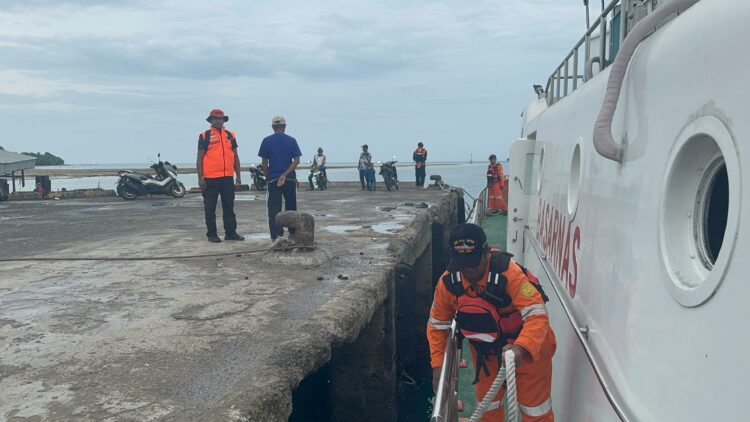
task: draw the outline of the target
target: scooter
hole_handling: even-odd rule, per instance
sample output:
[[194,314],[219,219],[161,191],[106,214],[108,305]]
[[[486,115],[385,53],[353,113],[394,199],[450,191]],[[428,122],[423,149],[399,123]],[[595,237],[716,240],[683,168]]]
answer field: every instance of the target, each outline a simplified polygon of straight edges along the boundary
[[265,191],[267,187],[267,182],[265,174],[263,173],[263,169],[254,165],[250,165],[249,170],[251,174],[255,188],[259,191]]
[[388,161],[381,164],[379,174],[383,176],[384,183],[388,191],[390,191],[394,189],[398,190],[399,188],[398,184],[397,171],[395,166],[396,160],[391,160],[393,161]]
[[149,166],[156,172],[155,177],[150,175],[138,173],[128,170],[119,170],[118,173],[119,178],[116,189],[117,194],[126,200],[132,200],[139,196],[149,194],[160,194],[171,195],[176,198],[180,198],[184,196],[186,192],[185,186],[177,180],[177,167],[167,161],[163,163],[160,159],[160,154],[158,154],[159,161]]
[[313,168],[315,169],[311,169],[311,173],[314,175],[315,183],[320,191],[326,190],[328,181],[325,170],[321,169]]

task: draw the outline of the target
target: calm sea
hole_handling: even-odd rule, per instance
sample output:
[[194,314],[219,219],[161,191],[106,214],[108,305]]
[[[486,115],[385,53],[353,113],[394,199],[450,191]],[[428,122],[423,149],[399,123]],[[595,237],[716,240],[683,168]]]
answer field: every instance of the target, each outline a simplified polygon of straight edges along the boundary
[[[430,183],[429,176],[435,174],[440,175],[446,183],[452,186],[461,187],[470,195],[476,196],[486,184],[485,174],[488,163],[477,163],[471,164],[466,163],[462,164],[435,164],[427,166],[427,183]],[[64,188],[68,190],[92,188],[114,189],[117,181],[116,170],[112,170],[113,176],[69,178],[57,177],[52,177],[52,190],[58,190]],[[356,169],[329,169],[328,173],[330,181],[358,181],[358,173]],[[149,164],[131,164],[115,165],[110,164],[106,165],[77,165],[49,168],[120,168],[124,169],[133,168],[146,168]],[[409,164],[398,165],[399,180],[403,183],[414,183],[415,177],[413,166]],[[197,174],[178,174],[178,179],[188,188],[197,186]],[[34,190],[34,178],[26,178],[26,188],[21,188],[17,185],[19,190]],[[303,168],[297,172],[301,181],[305,182],[310,171]],[[243,183],[251,183],[251,178],[249,173],[243,172]],[[176,164],[180,167],[193,168],[195,163],[190,164]],[[299,166],[306,167],[305,163]],[[381,176],[377,179],[382,181]]]

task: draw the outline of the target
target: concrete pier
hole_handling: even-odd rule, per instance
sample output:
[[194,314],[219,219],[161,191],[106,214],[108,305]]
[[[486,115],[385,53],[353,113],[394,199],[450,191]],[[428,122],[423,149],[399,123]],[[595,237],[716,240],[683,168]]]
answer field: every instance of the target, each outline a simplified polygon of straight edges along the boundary
[[[329,259],[322,265],[266,263],[270,246],[264,197],[249,193],[238,194],[235,208],[241,234],[248,236],[244,242],[207,243],[200,196],[142,198],[126,202],[119,198],[93,198],[56,201],[0,203],[0,258],[98,258],[94,261],[69,260],[4,261],[0,265],[0,421],[107,420],[182,420],[287,421],[292,413],[292,394],[303,379],[326,368],[322,378],[328,413],[333,420],[396,420],[398,413],[397,381],[403,369],[426,365],[424,330],[434,275],[445,264],[444,241],[448,230],[457,223],[460,195],[433,188],[425,190],[405,186],[399,191],[362,192],[349,187],[320,192],[299,191],[299,209],[315,216],[316,242]],[[294,409],[295,415],[299,417],[306,409]],[[424,201],[430,208],[414,207]]]

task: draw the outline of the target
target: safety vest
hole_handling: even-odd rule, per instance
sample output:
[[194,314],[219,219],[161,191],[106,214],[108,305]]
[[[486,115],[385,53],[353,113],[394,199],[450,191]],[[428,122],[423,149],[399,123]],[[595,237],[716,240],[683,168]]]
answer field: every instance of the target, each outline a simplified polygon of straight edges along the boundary
[[[523,320],[520,312],[513,306],[512,299],[508,294],[506,289],[507,279],[505,274],[509,266],[512,254],[496,249],[491,249],[489,274],[487,287],[474,298],[465,294],[460,271],[451,272],[442,277],[442,281],[449,292],[457,297],[457,305],[456,320],[460,335],[465,338],[474,346],[477,353],[477,362],[474,383],[478,382],[480,370],[484,371],[486,376],[490,376],[486,361],[491,356],[497,356],[502,348],[507,344],[512,344],[519,335],[523,326]],[[540,294],[545,303],[549,300],[535,276],[521,265],[517,264]]]
[[234,172],[234,164],[235,156],[232,147],[232,141],[236,139],[234,132],[229,131],[224,128],[218,129],[212,128],[199,135],[204,139],[209,139],[208,145],[203,160],[203,176],[207,178],[232,177]]
[[416,168],[420,168],[425,166],[426,156],[427,152],[425,148],[418,148],[414,151],[413,155],[413,159],[415,162],[415,166]]
[[500,181],[503,174],[503,169],[501,164],[500,163],[496,163],[494,167],[492,164],[488,164],[487,176],[492,182],[496,181]]

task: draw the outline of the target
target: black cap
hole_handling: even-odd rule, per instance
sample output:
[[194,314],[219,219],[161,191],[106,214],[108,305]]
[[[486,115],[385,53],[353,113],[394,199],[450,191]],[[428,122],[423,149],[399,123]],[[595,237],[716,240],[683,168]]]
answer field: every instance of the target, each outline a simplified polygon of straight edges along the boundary
[[422,142],[418,142],[418,147],[423,147],[424,144]]
[[495,154],[491,154],[488,159],[491,160],[494,158],[495,159],[497,159]]
[[482,228],[474,224],[458,224],[452,231],[449,240],[449,246],[451,258],[451,262],[450,266],[452,271],[458,270],[462,268],[471,268],[476,267],[480,264],[482,257],[486,250],[487,244],[486,236]]
[[362,145],[363,150],[364,149],[366,149],[369,147],[367,146],[369,145],[366,144]]

